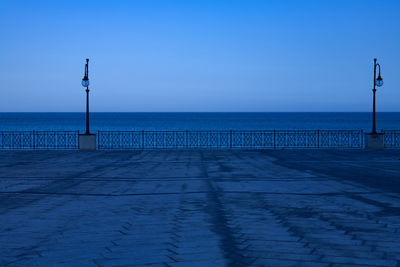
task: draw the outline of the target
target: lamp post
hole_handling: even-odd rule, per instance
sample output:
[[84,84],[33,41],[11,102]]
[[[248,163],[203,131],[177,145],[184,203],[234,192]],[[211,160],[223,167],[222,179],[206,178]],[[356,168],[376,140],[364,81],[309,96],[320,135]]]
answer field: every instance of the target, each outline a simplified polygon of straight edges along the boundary
[[89,124],[89,86],[88,69],[89,59],[86,59],[85,69],[85,73],[81,83],[83,87],[86,87],[86,129],[85,134],[79,134],[79,149],[82,150],[86,150],[91,151],[96,150],[96,134],[92,134],[90,133]]
[[88,69],[89,59],[86,59],[85,69],[85,73],[81,83],[83,87],[86,87],[86,130],[85,134],[88,135],[90,135],[89,122],[89,84],[88,73]]
[[[372,130],[372,134],[376,134],[376,120],[375,115],[376,111],[375,105],[376,101],[375,100],[376,91],[376,87],[380,87],[383,85],[383,81],[380,73],[381,71],[381,69],[380,64],[377,63],[377,59],[375,57],[374,59],[374,83],[373,81],[374,86],[372,92],[373,90],[373,121]],[[376,77],[376,71],[377,67],[379,68],[378,75],[377,79]]]

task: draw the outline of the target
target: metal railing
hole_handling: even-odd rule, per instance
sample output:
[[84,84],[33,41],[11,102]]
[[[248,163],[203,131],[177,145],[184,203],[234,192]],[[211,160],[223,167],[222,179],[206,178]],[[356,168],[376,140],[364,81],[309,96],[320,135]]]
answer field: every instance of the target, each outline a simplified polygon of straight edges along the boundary
[[383,135],[383,139],[384,147],[387,148],[400,148],[400,130],[382,130],[381,132]]
[[[364,147],[364,135],[362,130],[258,130],[244,131],[237,130],[233,131],[98,131],[97,142],[98,149],[102,150],[147,149],[283,149],[287,148],[296,149],[309,148],[314,149],[335,148],[360,149]],[[0,131],[0,150],[49,150],[53,149],[68,150],[78,149],[78,131]],[[384,132],[384,143],[386,148],[400,148],[400,131],[388,130]]]
[[237,130],[233,131],[98,131],[97,145],[100,150],[148,149],[258,149],[311,148],[316,149],[335,148],[359,149],[363,148],[363,130],[258,130],[244,131]]
[[69,150],[78,149],[78,131],[0,131],[0,150],[65,150]]

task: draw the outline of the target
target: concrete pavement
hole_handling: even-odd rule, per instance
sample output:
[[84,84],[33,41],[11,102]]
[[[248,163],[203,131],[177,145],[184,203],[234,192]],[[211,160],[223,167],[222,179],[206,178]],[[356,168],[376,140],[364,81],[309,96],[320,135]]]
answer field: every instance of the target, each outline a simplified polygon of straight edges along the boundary
[[106,152],[52,151],[0,151],[0,266],[141,266],[145,265],[166,266],[400,266],[400,151],[329,150],[325,151],[302,150],[240,151],[112,151]]

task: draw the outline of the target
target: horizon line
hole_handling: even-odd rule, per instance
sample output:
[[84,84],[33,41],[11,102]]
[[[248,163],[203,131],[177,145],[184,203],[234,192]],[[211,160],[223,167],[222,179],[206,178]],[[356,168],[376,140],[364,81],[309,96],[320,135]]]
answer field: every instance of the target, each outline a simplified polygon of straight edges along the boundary
[[[372,113],[372,111],[90,111],[90,113]],[[0,113],[87,113],[84,111],[0,111]],[[400,111],[378,111],[375,113],[400,113]]]

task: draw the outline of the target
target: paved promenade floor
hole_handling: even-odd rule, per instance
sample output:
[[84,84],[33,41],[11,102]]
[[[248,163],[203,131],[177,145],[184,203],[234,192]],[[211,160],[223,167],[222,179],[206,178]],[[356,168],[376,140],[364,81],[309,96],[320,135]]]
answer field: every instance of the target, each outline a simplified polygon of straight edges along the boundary
[[347,151],[343,150],[313,151],[280,150],[276,151],[146,151],[102,152],[56,151],[0,152],[0,266],[141,266],[145,265],[168,266],[400,266],[400,151]]

